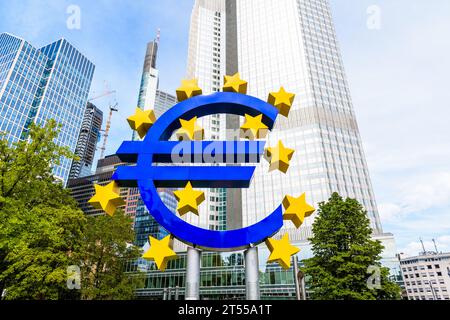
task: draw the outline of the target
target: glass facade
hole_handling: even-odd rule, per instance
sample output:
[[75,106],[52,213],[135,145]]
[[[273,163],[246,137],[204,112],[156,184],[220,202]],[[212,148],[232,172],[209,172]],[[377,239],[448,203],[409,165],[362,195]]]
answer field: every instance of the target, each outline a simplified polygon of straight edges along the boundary
[[[182,219],[206,229],[220,230],[244,227],[261,221],[280,204],[286,195],[298,196],[305,192],[308,202],[315,205],[327,200],[335,190],[345,197],[357,198],[367,210],[375,236],[387,245],[383,261],[393,269],[395,265],[395,244],[392,234],[383,234],[345,73],[327,0],[196,0],[191,18],[187,72],[187,79],[197,79],[205,95],[221,90],[224,75],[231,75],[237,72],[248,82],[248,94],[266,101],[270,92],[278,91],[281,86],[297,95],[288,119],[279,115],[275,128],[267,138],[267,145],[272,146],[282,139],[284,145],[296,151],[287,174],[269,171],[267,161],[258,164],[250,189],[217,189],[205,190],[206,200],[200,209],[200,216],[187,215]],[[245,299],[245,272],[242,253],[233,255],[241,257],[235,265],[230,266],[227,259],[234,254],[202,252],[200,299]],[[276,264],[265,265],[270,252],[263,243],[259,248],[261,298],[295,299],[293,270],[284,271]],[[152,263],[142,262],[147,278],[146,286],[138,290],[138,296],[161,298],[165,289],[178,287],[179,295],[184,293],[185,254],[181,253],[179,261],[169,266],[169,270],[164,273],[156,271]],[[205,130],[205,140],[230,140],[230,131],[239,127],[242,120],[223,115],[215,115],[199,119],[199,123]],[[280,234],[288,233],[292,242],[302,249],[298,260],[310,258],[312,254],[307,239],[312,236],[311,227],[314,215],[298,231],[287,221]],[[176,252],[184,252],[186,246],[175,241]],[[215,265],[209,265],[205,260],[212,259]],[[137,267],[129,264],[129,272]]]
[[[80,209],[88,216],[97,216],[106,214],[103,210],[96,209],[88,202],[95,194],[95,189],[94,185],[97,184],[103,186],[109,184],[114,173],[118,166],[124,165],[116,155],[112,155],[99,160],[97,164],[97,169],[95,174],[68,180],[67,187],[70,191],[72,196],[78,203]],[[120,188],[120,197],[125,200],[125,205],[118,208],[127,213],[126,207],[130,201],[131,197],[130,192],[131,189],[125,188]]]
[[[307,200],[317,206],[319,202],[327,200],[334,191],[339,192],[342,196],[355,198],[363,204],[367,211],[375,234],[381,234],[382,230],[359,132],[334,28],[328,0],[257,0],[241,1],[237,0],[238,64],[242,77],[249,82],[249,94],[265,100],[269,92],[277,91],[283,85],[287,91],[296,93],[296,99],[290,113],[289,118],[279,117],[275,128],[267,140],[271,146],[282,140],[284,145],[296,151],[287,174],[267,172],[267,164],[263,163],[257,168],[251,188],[243,191],[243,209],[244,225],[251,225],[262,219],[278,205],[286,194],[297,196],[306,191]],[[314,217],[307,219],[299,232],[287,221],[285,225],[292,239],[301,240],[310,234],[310,230]]]
[[[203,94],[209,94],[220,91],[223,85],[223,78],[226,74],[226,50],[227,46],[226,31],[226,8],[225,1],[217,1],[201,0],[195,2],[194,8],[192,12],[189,39],[189,46],[187,68],[187,79],[197,79],[199,86],[203,90]],[[213,189],[199,189],[205,193],[206,200],[202,205],[202,209],[200,216],[192,215],[188,215],[181,217],[191,224],[210,230],[225,230],[227,226],[227,190],[222,188],[217,188]],[[199,119],[198,123],[205,131],[205,140],[227,140],[226,131],[226,115],[218,114]],[[176,248],[182,250],[186,250],[186,246],[180,245]]]
[[92,167],[98,143],[101,137],[101,130],[103,119],[103,112],[91,103],[88,103],[85,111],[81,129],[75,153],[81,160],[73,161],[70,172],[69,179],[75,179],[80,177],[92,175]]
[[[223,254],[215,253],[203,253],[201,260],[201,278],[200,289],[201,299],[206,300],[210,299],[219,300],[240,300],[245,299],[245,275],[244,256],[242,252]],[[170,294],[173,300],[177,294],[179,299],[184,299],[185,290],[186,262],[186,254],[179,254],[178,259],[170,261],[164,273],[157,271],[156,267],[154,263],[141,259],[138,261],[130,261],[126,266],[126,271],[135,276],[144,274],[145,282],[144,287],[137,290],[137,297],[143,299],[161,299],[164,295],[164,291],[168,295]],[[285,270],[275,263],[263,268],[260,274],[260,283],[262,299],[295,299],[294,278],[293,267],[289,270]],[[165,299],[170,299],[167,295]]]
[[[3,32],[0,36],[0,131],[5,133],[7,139],[11,143],[27,139],[29,127],[33,123],[44,125],[49,119],[53,119],[61,125],[61,131],[56,140],[59,145],[68,147],[71,152],[75,152],[85,110],[95,66],[66,40],[62,39],[40,49],[36,49],[24,40]],[[60,164],[54,166],[54,175],[65,183],[68,179],[72,161],[63,157]]]
[[[178,102],[175,96],[164,92],[158,89],[159,85],[159,73],[156,67],[157,55],[159,44],[159,39],[148,43],[145,58],[138,100],[138,107],[144,110],[154,110],[156,118],[160,116]],[[135,244],[141,247],[148,246],[148,242],[149,236],[160,239],[168,235],[167,231],[161,227],[149,213],[145,205],[139,196],[139,191],[137,188],[129,189],[130,196],[130,200],[127,205],[126,212],[135,217],[135,221],[134,226],[136,239]],[[161,198],[168,208],[175,212],[177,207],[177,203],[172,189],[160,189],[159,192]],[[133,132],[133,141],[140,138]]]

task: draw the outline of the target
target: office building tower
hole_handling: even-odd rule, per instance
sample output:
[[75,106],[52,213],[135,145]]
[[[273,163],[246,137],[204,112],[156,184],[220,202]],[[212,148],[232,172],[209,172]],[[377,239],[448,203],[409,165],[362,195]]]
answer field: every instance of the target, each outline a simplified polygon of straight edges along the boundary
[[156,98],[156,92],[158,88],[159,84],[159,73],[156,67],[156,62],[159,43],[159,35],[157,39],[148,43],[147,48],[144,64],[139,94],[138,103],[138,107],[144,110],[154,109]]
[[[375,234],[381,234],[382,230],[357,123],[333,23],[328,0],[251,0],[247,1],[233,0],[238,15],[236,27],[237,59],[238,68],[241,76],[249,82],[248,94],[266,100],[269,92],[277,91],[282,86],[288,91],[296,94],[296,98],[288,118],[279,116],[275,127],[268,140],[268,145],[273,146],[281,139],[284,145],[296,151],[287,174],[276,172],[268,173],[267,163],[258,167],[250,189],[243,191],[243,226],[254,224],[279,205],[285,195],[297,196],[306,191],[307,200],[317,206],[319,202],[328,200],[333,192],[338,192],[343,196],[357,199],[366,209]],[[286,229],[294,240],[304,240],[311,236],[311,225],[314,219],[307,219],[299,233],[290,223],[286,222]]]
[[[226,30],[227,26],[226,15],[226,4],[225,0],[217,1],[200,0],[195,2],[191,18],[188,53],[187,70],[186,79],[197,79],[199,87],[202,88],[204,95],[220,91],[223,85],[223,79],[227,72],[226,66],[226,53],[227,43]],[[206,200],[202,205],[204,214],[198,216],[192,215],[188,215],[181,217],[191,224],[210,230],[227,230],[227,190],[222,188],[215,188],[213,189],[199,189],[205,193]],[[226,124],[227,116],[222,114],[218,114],[201,118],[198,120],[198,124],[205,130],[205,140],[227,140]]]
[[[22,39],[4,32],[0,36],[0,131],[6,133],[6,138],[11,143],[27,139],[29,130],[31,124],[44,125],[48,120],[53,119],[61,125],[61,131],[56,140],[57,145],[68,147],[71,152],[75,151],[82,123],[95,66],[64,38],[38,49]],[[72,160],[63,157],[60,164],[55,164],[53,170],[55,177],[60,179],[65,185],[69,176]]]
[[408,300],[450,300],[450,253],[426,252],[422,252],[419,256],[411,257],[400,257],[400,265]]
[[[160,40],[160,34],[158,30],[157,39],[148,43],[145,57],[141,82],[138,100],[138,107],[144,110],[154,110],[157,118],[177,103],[176,97],[159,89],[159,72],[156,67],[157,57]],[[134,195],[132,200],[126,211],[134,212],[135,218],[135,235],[136,239],[135,244],[142,247],[148,242],[149,235],[159,239],[168,234],[164,229],[162,229],[153,217],[149,214],[148,210],[142,200],[138,197],[139,193],[138,188],[130,189],[130,192]],[[167,207],[175,212],[177,205],[176,200],[171,189],[158,189],[159,193]],[[140,138],[133,131],[133,140]]]
[[176,104],[177,104],[177,98],[173,95],[169,94],[158,89],[157,91],[156,89],[156,96],[154,106],[155,115],[157,118],[159,117],[169,109]]
[[[239,72],[242,79],[248,81],[248,94],[266,101],[270,92],[278,91],[282,87],[297,95],[288,119],[279,115],[275,128],[266,140],[269,147],[281,140],[285,146],[296,150],[287,174],[269,171],[269,164],[263,160],[258,166],[249,189],[219,189],[205,190],[207,200],[201,205],[200,216],[188,215],[183,216],[189,223],[211,230],[236,229],[254,224],[278,207],[286,195],[297,196],[306,193],[308,202],[315,205],[327,200],[335,190],[345,197],[356,198],[366,208],[373,230],[374,238],[382,241],[385,246],[382,262],[393,270],[399,266],[392,234],[383,234],[343,65],[327,0],[196,0],[192,11],[186,79],[196,79],[206,95],[221,90],[224,76]],[[200,295],[202,299],[245,299],[245,276],[242,253],[216,253],[202,252]],[[293,270],[285,270],[276,264],[265,265],[270,252],[263,243],[259,248],[261,298],[295,299],[295,291]],[[184,282],[185,254],[180,252],[186,248],[177,244],[176,248],[180,258],[171,262],[163,275],[154,270],[148,273],[145,286],[137,291],[140,296],[162,298],[166,288],[180,286],[179,291],[184,294]],[[233,130],[239,128],[242,120],[233,116],[216,115],[202,118],[197,121],[205,130],[205,140],[230,140],[235,134]],[[288,220],[280,234],[288,233],[293,243],[302,249],[299,260],[312,257],[311,247],[307,240],[311,235],[312,216],[298,231]],[[227,262],[232,255],[241,258],[235,263]],[[129,264],[126,269],[131,272],[137,267]]]
[[88,102],[84,115],[82,125],[75,152],[75,155],[80,159],[73,161],[69,177],[69,179],[75,179],[81,177],[92,175],[92,167],[98,142],[101,136],[100,132],[102,127],[103,117],[103,112],[90,102]]
[[[96,172],[92,175],[69,180],[67,186],[70,191],[72,196],[78,203],[81,210],[88,216],[96,216],[106,214],[103,210],[96,209],[90,204],[88,202],[95,194],[95,190],[94,185],[97,184],[104,186],[110,183],[113,174],[118,166],[124,165],[116,155],[108,156],[103,159],[98,160]],[[120,188],[120,195],[125,201],[125,205],[118,208],[125,211],[127,214],[126,207],[129,202],[128,198],[132,196],[131,189],[125,188]],[[133,213],[129,214],[134,218]]]
[[[72,196],[77,202],[81,210],[88,216],[97,216],[106,214],[103,210],[96,209],[88,202],[95,194],[94,184],[104,186],[110,183],[113,175],[117,168],[127,164],[120,161],[117,155],[107,156],[103,159],[98,160],[95,174],[74,179],[68,180],[68,187]],[[167,233],[149,214],[139,211],[146,206],[140,205],[140,196],[137,188],[120,188],[120,197],[124,200],[125,204],[117,209],[123,210],[125,214],[132,218],[134,227],[136,231],[137,242],[141,242],[140,246],[144,245],[148,239],[148,235],[156,237],[165,236]],[[172,192],[167,189],[160,189],[160,195],[170,209],[175,211],[177,204]],[[146,219],[147,216],[152,219]]]
[[177,102],[176,97],[163,91],[159,90],[159,72],[156,66],[158,51],[160,40],[160,34],[158,30],[157,38],[153,41],[149,42],[147,46],[143,69],[138,100],[138,107],[144,110],[154,110],[156,117],[160,116]]

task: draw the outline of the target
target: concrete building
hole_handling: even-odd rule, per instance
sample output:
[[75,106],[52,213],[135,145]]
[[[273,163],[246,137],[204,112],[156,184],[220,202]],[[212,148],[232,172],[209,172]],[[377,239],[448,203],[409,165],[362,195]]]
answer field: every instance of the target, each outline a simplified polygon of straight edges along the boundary
[[[95,68],[94,64],[90,61],[66,40],[62,39],[38,49],[26,41],[20,38],[3,32],[0,36],[0,132],[6,133],[6,138],[11,144],[18,141],[28,139],[28,132],[31,124],[44,125],[48,120],[53,119],[61,125],[61,131],[56,140],[57,145],[68,147],[71,152],[75,152],[85,112],[89,92]],[[64,157],[59,164],[55,165],[53,171],[56,178],[66,184],[73,161]]]
[[69,179],[75,179],[81,177],[92,175],[92,168],[97,147],[97,144],[101,136],[100,132],[102,127],[103,117],[103,112],[91,103],[88,103],[85,112],[80,133],[75,151],[75,155],[79,157],[79,160],[73,161],[70,172]]
[[419,256],[411,257],[400,257],[400,265],[405,287],[406,293],[409,300],[450,300],[450,253],[423,252]]
[[[108,156],[103,159],[100,159],[97,163],[97,168],[95,174],[88,176],[78,178],[69,180],[67,186],[70,191],[72,196],[78,203],[81,210],[88,216],[96,216],[105,214],[103,210],[98,210],[93,207],[88,202],[95,194],[94,184],[98,184],[103,186],[109,184],[111,181],[112,176],[118,166],[123,165],[123,164],[117,156],[113,155],[114,156]],[[121,188],[120,194],[127,204],[128,202],[128,197],[132,196],[131,189],[125,188]],[[126,205],[118,208],[126,211]]]

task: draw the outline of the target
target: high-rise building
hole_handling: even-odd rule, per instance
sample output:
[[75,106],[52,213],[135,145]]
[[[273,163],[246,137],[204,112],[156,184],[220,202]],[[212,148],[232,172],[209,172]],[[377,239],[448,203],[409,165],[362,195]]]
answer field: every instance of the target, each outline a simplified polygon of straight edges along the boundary
[[79,160],[74,160],[70,172],[69,179],[75,179],[80,177],[92,175],[92,167],[98,142],[101,136],[100,132],[101,130],[103,118],[103,112],[90,102],[88,102],[85,112],[80,133],[75,151],[75,155],[78,156]]
[[[288,118],[279,117],[275,127],[267,139],[267,145],[272,146],[282,139],[284,146],[297,150],[287,174],[275,172],[269,173],[268,164],[264,162],[258,165],[250,188],[241,190],[229,189],[205,190],[207,202],[202,205],[200,217],[188,214],[184,217],[188,222],[204,228],[215,230],[233,229],[251,225],[263,219],[281,203],[285,195],[297,196],[306,192],[308,202],[316,205],[327,200],[335,190],[343,196],[358,199],[367,211],[375,238],[381,240],[386,247],[383,257],[383,263],[392,269],[399,268],[393,235],[383,233],[372,188],[359,131],[333,23],[328,0],[196,0],[192,12],[189,39],[187,78],[196,78],[205,95],[221,90],[224,76],[239,72],[242,78],[248,81],[248,94],[266,100],[270,92],[278,91],[282,86],[288,91],[296,94],[296,99]],[[239,281],[243,275],[243,265],[239,264],[228,267],[226,254],[208,253],[204,252],[202,261],[200,293],[202,298],[245,298],[245,285]],[[274,264],[266,265],[269,250],[263,244],[259,248],[261,288],[261,297],[266,298],[280,297],[287,299],[295,297],[293,270],[284,270]],[[170,264],[166,274],[149,273],[145,288],[138,290],[139,295],[162,297],[164,288],[185,285],[176,277],[185,266],[185,255],[181,253],[180,258]],[[240,120],[234,116],[216,115],[199,119],[199,123],[205,130],[205,140],[228,140],[236,134],[230,131],[240,127]],[[312,257],[311,248],[307,240],[311,235],[313,217],[307,219],[299,231],[287,221],[281,233],[289,233],[291,240],[302,249],[300,259]],[[206,263],[203,259],[212,259],[213,263]],[[182,245],[175,248],[181,251]]]
[[[138,101],[138,107],[144,110],[155,110],[155,116],[159,117],[178,102],[176,97],[159,89],[159,72],[156,67],[160,36],[159,30],[156,40],[148,42],[144,63]],[[163,238],[168,232],[161,228],[154,218],[149,214],[148,210],[142,200],[138,196],[134,196],[126,210],[130,213],[134,211],[135,219],[135,235],[136,239],[135,244],[142,247],[147,244],[149,235],[158,238]],[[159,193],[165,204],[175,212],[177,205],[176,200],[171,189],[159,189]],[[137,187],[129,190],[134,195],[140,195]],[[133,131],[133,140],[140,138]]]
[[[27,139],[31,123],[42,125],[52,118],[61,125],[61,131],[56,140],[57,144],[68,147],[71,152],[75,151],[82,123],[95,66],[64,38],[39,49],[37,49],[23,39],[3,32],[0,36],[0,131],[6,134],[6,138],[11,143]],[[72,161],[64,157],[59,164],[55,164],[53,170],[55,177],[66,183],[68,179]]]
[[169,109],[177,103],[177,98],[173,95],[169,94],[158,89],[157,91],[156,89],[156,96],[154,105],[155,117],[159,117]]
[[[112,177],[117,168],[127,164],[122,162],[117,155],[107,156],[103,159],[98,160],[95,174],[89,176],[85,176],[69,180],[67,186],[70,191],[73,198],[77,201],[80,208],[87,216],[97,216],[106,214],[103,210],[96,209],[88,202],[95,194],[94,184],[104,186],[112,182]],[[139,206],[140,198],[138,188],[120,188],[120,195],[126,204],[118,208],[133,219],[133,224],[136,231],[136,241],[142,247],[148,240],[149,235],[159,238],[168,234],[148,213],[139,211],[146,206]],[[171,190],[162,189],[158,192],[169,208],[175,211],[177,204]],[[150,219],[145,218],[150,217]]]
[[408,300],[450,300],[450,253],[424,252],[421,255],[413,257],[400,257],[400,264]]
[[[69,180],[67,186],[70,191],[72,196],[78,203],[80,208],[86,215],[92,216],[105,215],[104,211],[96,209],[90,204],[88,202],[95,194],[94,184],[98,184],[103,186],[108,184],[112,181],[111,179],[117,167],[121,165],[124,165],[116,155],[108,156],[103,159],[98,160],[97,167],[95,174],[88,176],[81,177]],[[133,195],[130,193],[131,189],[125,188],[120,188],[120,195],[125,201],[126,205],[118,208],[126,212],[126,206],[129,201],[129,197]],[[133,214],[130,215],[134,218]]]
[[[382,230],[361,140],[328,2],[327,0],[196,0],[192,14],[188,58],[188,78],[197,78],[205,94],[220,90],[224,75],[239,71],[242,78],[249,82],[248,94],[266,100],[269,93],[283,87],[297,96],[288,118],[279,117],[276,126],[267,139],[268,145],[274,145],[281,139],[285,146],[297,150],[287,174],[275,172],[269,174],[266,162],[258,166],[250,188],[242,190],[242,216],[241,227],[251,225],[261,220],[278,206],[286,194],[297,196],[305,192],[310,203],[317,204],[328,199],[333,192],[356,199],[362,203],[366,209],[375,235],[382,235]],[[236,124],[221,114],[203,119],[201,123],[211,139],[227,137],[225,129],[235,128]],[[219,189],[208,198],[208,215],[199,218],[193,217],[192,222],[202,226],[221,229],[216,224],[216,216],[221,214],[210,208],[226,208],[226,203],[215,203],[212,199],[226,199],[226,191]],[[305,240],[311,236],[311,226],[313,219],[307,219],[300,232],[286,221],[286,230],[294,240]],[[233,215],[228,224],[236,224],[236,210],[229,210],[228,215]],[[237,203],[235,197],[227,202]]]
[[144,110],[154,109],[156,98],[156,92],[158,88],[159,84],[159,73],[156,67],[157,54],[159,45],[159,35],[157,39],[148,43],[144,63],[142,76],[139,95],[138,102],[138,107]]
[[[328,199],[333,192],[338,192],[343,196],[357,199],[366,208],[375,234],[381,234],[382,230],[357,123],[329,6],[328,0],[258,0],[242,1],[236,0],[236,9],[239,16],[237,20],[237,52],[238,68],[243,78],[249,81],[249,94],[266,100],[269,92],[277,91],[283,85],[287,90],[296,94],[296,99],[288,118],[279,117],[276,125],[268,140],[269,145],[274,145],[281,139],[285,146],[297,150],[287,174],[267,172],[267,166],[263,165],[257,169],[251,188],[243,191],[243,209],[244,225],[250,225],[262,219],[267,212],[271,212],[281,201],[286,194],[297,195],[302,192],[306,192],[309,202],[317,204]],[[300,234],[294,229],[288,230],[292,237],[302,241],[311,235],[310,229],[313,219],[307,219]],[[292,228],[291,224],[287,223],[286,228]]]
[[158,30],[158,34],[156,39],[148,43],[147,46],[142,75],[138,100],[138,107],[144,110],[154,110],[156,117],[160,116],[177,102],[177,100],[175,96],[159,90],[159,72],[156,66],[160,39],[160,34]]
[[[209,94],[220,91],[223,85],[223,77],[227,74],[226,63],[227,40],[226,33],[227,24],[226,17],[226,4],[225,0],[217,1],[200,0],[195,2],[191,18],[186,79],[197,79],[199,87],[203,89],[203,94]],[[187,215],[181,218],[192,224],[206,229],[215,230],[227,230],[227,190],[222,188],[215,188],[213,189],[199,189],[205,193],[206,200],[202,206],[207,209],[207,214],[197,216],[193,215]],[[200,118],[197,123],[205,130],[205,140],[227,140],[227,116],[222,114],[219,114]],[[179,250],[185,249],[185,246],[175,246]]]

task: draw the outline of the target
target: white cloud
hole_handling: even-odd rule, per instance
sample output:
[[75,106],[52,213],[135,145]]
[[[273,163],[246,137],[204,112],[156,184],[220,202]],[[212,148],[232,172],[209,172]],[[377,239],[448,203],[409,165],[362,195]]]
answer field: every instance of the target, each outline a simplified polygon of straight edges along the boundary
[[[450,171],[448,172],[433,172],[425,174],[405,177],[399,182],[394,181],[390,188],[391,191],[395,196],[392,202],[381,202],[379,206],[380,215],[383,222],[396,222],[400,223],[403,219],[408,219],[410,215],[416,214],[421,212],[425,212],[432,209],[444,209],[450,207]],[[450,211],[449,213],[449,221],[450,219]]]
[[[410,242],[407,246],[403,248],[400,252],[408,256],[415,256],[419,254],[419,253],[423,251],[422,245],[420,241],[413,241],[415,242]],[[436,239],[435,239],[438,252],[450,252],[450,235],[445,235],[447,236],[442,236]],[[434,243],[430,240],[424,240],[424,246],[426,251],[435,251]]]
[[[436,0],[432,6],[424,2],[400,0],[396,1],[378,0],[377,4],[382,8],[382,28],[379,32],[366,29],[365,10],[371,2],[366,0],[348,5],[336,0],[335,9],[338,31],[359,125],[365,149],[384,230],[394,233],[400,249],[418,254],[417,243],[420,236],[430,238],[447,236],[450,232],[450,128],[448,124],[450,93],[448,89],[448,74],[450,62],[446,55],[450,50],[450,39],[447,35],[450,30],[450,21],[447,16],[449,2]],[[441,238],[443,249],[449,243],[445,238]]]

